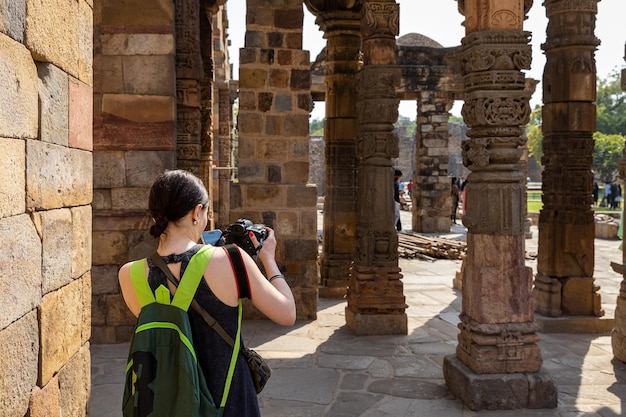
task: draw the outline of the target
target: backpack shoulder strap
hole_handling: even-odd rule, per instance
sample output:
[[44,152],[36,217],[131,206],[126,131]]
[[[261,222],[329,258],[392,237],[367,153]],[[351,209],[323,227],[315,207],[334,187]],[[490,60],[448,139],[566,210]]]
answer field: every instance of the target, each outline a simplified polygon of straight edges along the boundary
[[239,295],[239,298],[251,298],[251,294],[250,289],[249,280],[246,268],[239,250],[235,245],[231,244],[224,245],[224,247],[228,254],[231,264],[236,276]]
[[141,308],[157,301],[148,283],[145,268],[146,258],[131,262],[130,271],[130,278]]
[[178,287],[175,293],[171,304],[185,311],[187,311],[194,297],[199,284],[204,275],[207,266],[216,247],[206,245],[202,247],[197,253],[192,256],[179,283]]

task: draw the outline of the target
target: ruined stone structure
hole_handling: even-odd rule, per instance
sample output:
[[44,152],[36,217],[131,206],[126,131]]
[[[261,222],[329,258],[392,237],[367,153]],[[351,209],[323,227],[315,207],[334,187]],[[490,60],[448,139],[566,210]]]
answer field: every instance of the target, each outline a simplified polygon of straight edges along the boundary
[[[413,203],[425,209],[414,218],[413,229],[425,231],[445,230],[449,222],[447,122],[450,99],[463,96],[468,140],[463,142],[463,161],[470,172],[466,224],[468,245],[458,350],[443,363],[449,389],[472,409],[556,406],[555,382],[544,372],[533,313],[531,270],[524,263],[524,170],[522,156],[530,93],[522,71],[530,66],[529,34],[522,27],[532,0],[457,0],[467,30],[460,47],[446,50],[433,45],[397,45],[399,10],[394,0],[305,0],[328,40],[324,68],[326,106],[324,248],[318,264],[316,186],[310,185],[308,120],[312,99],[310,56],[302,47],[303,0],[247,0],[246,45],[240,52],[239,84],[232,81],[229,67],[226,0],[0,0],[0,160],[4,179],[0,184],[0,276],[0,302],[11,307],[0,313],[0,407],[7,417],[50,415],[85,416],[89,393],[89,343],[128,342],[135,321],[123,303],[116,277],[120,264],[149,254],[156,244],[148,235],[147,192],[155,177],[166,169],[183,168],[197,173],[206,183],[212,198],[211,223],[220,228],[242,216],[280,230],[278,261],[295,293],[299,319],[315,319],[318,295],[347,296],[346,323],[355,334],[407,334],[407,316],[393,224],[392,174],[399,147],[394,129],[399,99],[415,99],[419,114],[419,144],[416,148],[417,178],[424,180]],[[540,221],[539,271],[534,299],[541,314],[602,315],[593,278],[593,219],[591,215],[591,156],[595,91],[594,53],[598,41],[593,34],[597,0],[545,0],[549,20],[544,87],[544,207]],[[618,299],[613,341],[615,356],[624,359],[624,287]],[[239,98],[238,149],[233,134],[232,104]],[[233,183],[235,148],[238,156],[237,184]]]
[[592,159],[594,144],[592,135],[595,130],[596,71],[594,54],[599,41],[594,35],[598,0],[561,1],[545,1],[546,13],[549,19],[546,42],[543,46],[547,58],[543,86],[543,174],[543,205],[539,219],[539,246],[537,271],[534,294],[537,312],[547,316],[571,315],[602,316],[599,293],[593,277],[595,224],[591,206],[593,202],[592,192],[593,186]]
[[85,417],[90,393],[91,281],[92,171],[92,0],[42,2],[17,0],[0,2],[0,173],[0,258],[0,351],[0,415],[11,417],[54,415]]
[[[455,355],[444,359],[444,375],[449,389],[472,409],[533,408],[557,407],[557,387],[549,375],[541,371],[542,363],[537,325],[534,321],[531,294],[532,272],[524,263],[525,177],[520,163],[525,139],[524,130],[530,115],[529,102],[530,94],[525,88],[525,77],[522,70],[529,68],[531,60],[530,33],[523,31],[523,21],[532,1],[513,0],[509,1],[459,1],[459,11],[464,14],[466,35],[463,39],[459,57],[464,78],[465,103],[462,110],[463,117],[469,128],[467,141],[463,145],[464,164],[470,169],[467,188],[467,212],[463,217],[463,223],[467,228],[467,253],[462,290],[463,297],[459,341]],[[514,387],[519,384],[528,388],[522,393]]]

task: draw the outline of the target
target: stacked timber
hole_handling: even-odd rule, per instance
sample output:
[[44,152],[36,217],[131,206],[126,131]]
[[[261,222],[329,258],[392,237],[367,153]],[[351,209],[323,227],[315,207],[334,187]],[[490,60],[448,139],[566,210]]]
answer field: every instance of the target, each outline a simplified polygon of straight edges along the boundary
[[443,259],[462,260],[466,254],[466,242],[457,240],[440,237],[415,234],[398,233],[398,253],[399,257],[407,259],[413,259],[418,258],[433,261],[437,259]]

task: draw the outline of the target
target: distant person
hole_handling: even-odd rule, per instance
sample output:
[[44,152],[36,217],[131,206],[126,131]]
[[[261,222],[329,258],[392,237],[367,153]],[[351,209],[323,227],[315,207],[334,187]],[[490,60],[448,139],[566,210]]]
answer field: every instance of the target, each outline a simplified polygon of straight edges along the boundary
[[599,188],[597,182],[594,182],[593,189],[593,194],[594,206],[596,206],[597,207],[599,195]]
[[610,208],[612,200],[611,195],[611,183],[607,182],[604,187],[604,195],[603,199],[605,203],[605,205],[603,206]]
[[412,190],[413,182],[411,178],[407,184],[406,186],[409,197],[412,197]]
[[400,183],[402,175],[402,171],[398,169],[395,169],[394,174],[394,193],[395,215],[395,226],[398,232],[402,230],[400,215]]
[[457,181],[456,177],[452,177],[451,182],[451,196],[452,202],[451,215],[451,219],[453,224],[457,224],[456,221],[456,213],[458,208],[459,198],[459,189],[457,185]]
[[617,193],[618,187],[616,183],[612,182],[611,185],[611,201],[609,202],[609,206],[612,210],[616,210],[618,205],[618,200],[617,202],[618,195]]

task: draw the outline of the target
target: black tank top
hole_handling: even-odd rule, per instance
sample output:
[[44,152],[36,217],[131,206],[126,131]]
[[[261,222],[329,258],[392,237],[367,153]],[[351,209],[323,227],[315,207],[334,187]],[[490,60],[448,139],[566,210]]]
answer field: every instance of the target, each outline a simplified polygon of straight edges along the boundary
[[[216,404],[220,405],[226,377],[232,353],[232,347],[223,340],[221,336],[208,326],[202,317],[190,308],[189,313],[193,334],[194,347],[210,391]],[[239,355],[223,417],[260,417],[257,397],[248,366],[243,357]],[[195,298],[200,305],[215,319],[234,340],[236,336],[238,316],[238,309],[225,304],[217,298],[204,279],[201,279]],[[182,276],[191,258],[203,245],[197,245],[183,253],[164,256],[163,260],[168,264],[181,263],[180,276]],[[153,292],[160,284],[167,285],[167,279],[164,273],[148,259],[149,270],[148,281]],[[222,249],[218,247],[216,251]]]

